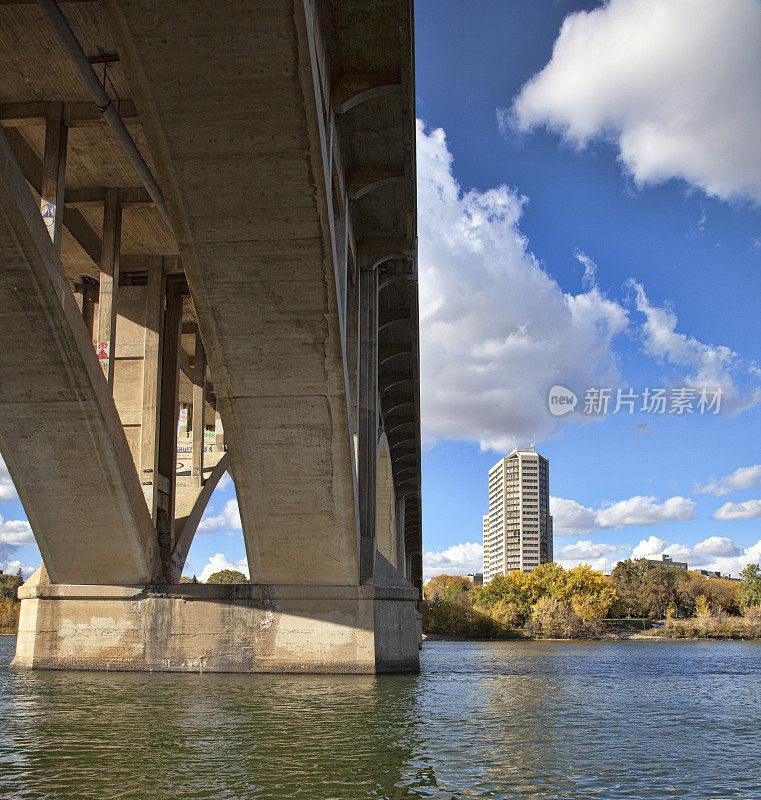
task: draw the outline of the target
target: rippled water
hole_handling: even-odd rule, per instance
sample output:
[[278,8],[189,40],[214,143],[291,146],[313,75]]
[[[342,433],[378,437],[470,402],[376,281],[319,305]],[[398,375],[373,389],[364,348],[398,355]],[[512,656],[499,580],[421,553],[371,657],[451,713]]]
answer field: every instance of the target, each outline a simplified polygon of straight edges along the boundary
[[761,643],[632,642],[626,643],[425,643],[421,676],[351,677],[185,675],[108,673],[18,672],[8,668],[16,639],[0,636],[0,798],[223,800],[242,798],[294,798],[360,800],[367,798],[654,798],[761,798]]

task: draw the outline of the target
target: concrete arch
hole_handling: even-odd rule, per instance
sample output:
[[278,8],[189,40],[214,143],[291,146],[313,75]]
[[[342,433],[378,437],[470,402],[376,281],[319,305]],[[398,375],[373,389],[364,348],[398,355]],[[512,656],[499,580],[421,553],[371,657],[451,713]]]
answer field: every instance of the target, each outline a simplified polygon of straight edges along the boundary
[[377,549],[390,563],[399,568],[397,561],[397,552],[396,509],[391,458],[387,440],[384,434],[379,444],[378,450],[376,508],[376,535]]

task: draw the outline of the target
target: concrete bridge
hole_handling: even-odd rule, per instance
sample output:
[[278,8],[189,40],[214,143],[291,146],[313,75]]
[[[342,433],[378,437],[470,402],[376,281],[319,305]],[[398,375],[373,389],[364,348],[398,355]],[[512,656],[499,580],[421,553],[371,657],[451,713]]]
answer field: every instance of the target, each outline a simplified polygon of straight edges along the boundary
[[[361,672],[412,671],[418,668],[418,600],[422,575],[412,0],[352,3],[335,0],[112,0],[71,2],[0,0],[0,447],[42,553],[43,567],[21,588],[22,612],[15,664],[22,667],[137,670]],[[233,587],[178,583],[194,534],[217,481],[229,469],[237,493],[252,583]]]

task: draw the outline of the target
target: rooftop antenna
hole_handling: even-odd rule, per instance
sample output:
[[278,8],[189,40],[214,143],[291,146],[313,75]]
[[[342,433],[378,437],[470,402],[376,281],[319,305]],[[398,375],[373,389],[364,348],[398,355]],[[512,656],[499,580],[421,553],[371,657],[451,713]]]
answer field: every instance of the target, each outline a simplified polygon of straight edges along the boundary
[[535,434],[532,435],[531,444],[531,449],[532,451],[535,450]]

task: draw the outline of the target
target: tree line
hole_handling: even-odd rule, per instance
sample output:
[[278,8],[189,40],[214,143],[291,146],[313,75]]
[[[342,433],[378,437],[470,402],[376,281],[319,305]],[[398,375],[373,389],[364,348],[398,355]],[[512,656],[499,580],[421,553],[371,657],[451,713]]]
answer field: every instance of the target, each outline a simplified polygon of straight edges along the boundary
[[[568,638],[599,635],[603,621],[637,618],[666,621],[670,635],[699,635],[700,631],[675,620],[699,620],[702,627],[715,633],[761,635],[761,629],[755,633],[761,614],[761,567],[757,564],[747,566],[740,581],[705,576],[695,572],[676,569],[644,559],[628,560],[618,563],[609,577],[585,565],[568,570],[555,563],[541,565],[530,573],[516,571],[496,576],[485,586],[474,586],[468,578],[441,574],[425,583],[422,608],[424,632],[464,637],[533,636]],[[731,618],[737,619],[731,626],[726,621]]]

